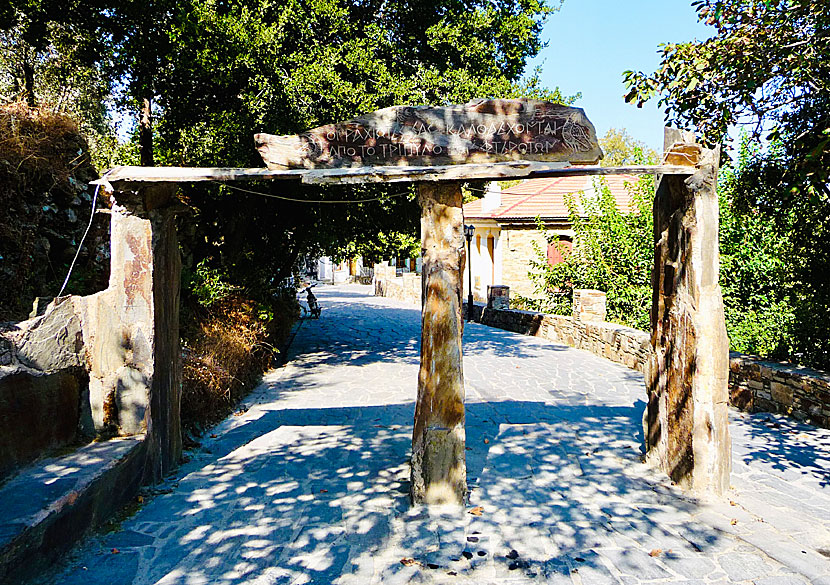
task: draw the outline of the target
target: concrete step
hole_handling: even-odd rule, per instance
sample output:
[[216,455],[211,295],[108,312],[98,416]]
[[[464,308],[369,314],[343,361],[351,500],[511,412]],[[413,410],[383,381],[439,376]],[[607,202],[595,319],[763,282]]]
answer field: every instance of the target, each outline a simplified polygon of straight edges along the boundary
[[145,445],[143,434],[88,444],[67,455],[41,459],[22,469],[0,487],[0,583],[19,583],[72,547],[85,534],[108,519],[136,494],[142,482]]

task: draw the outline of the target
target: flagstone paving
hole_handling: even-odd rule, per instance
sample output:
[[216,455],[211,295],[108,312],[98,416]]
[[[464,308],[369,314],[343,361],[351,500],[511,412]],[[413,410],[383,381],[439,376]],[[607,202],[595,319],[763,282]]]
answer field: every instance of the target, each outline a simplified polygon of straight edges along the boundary
[[645,393],[642,375],[583,351],[474,324],[466,326],[464,338],[470,502],[468,508],[411,508],[408,501],[408,458],[419,357],[419,310],[396,301],[368,296],[369,287],[351,286],[319,288],[322,318],[303,322],[297,331],[287,365],[266,375],[238,412],[209,432],[200,448],[188,453],[190,460],[114,532],[91,538],[41,580],[58,585],[344,584],[453,583],[461,584],[752,583],[757,585],[830,584],[830,433],[775,416],[731,413],[733,444],[732,490],[722,498],[699,501],[686,496],[641,461],[641,422]]

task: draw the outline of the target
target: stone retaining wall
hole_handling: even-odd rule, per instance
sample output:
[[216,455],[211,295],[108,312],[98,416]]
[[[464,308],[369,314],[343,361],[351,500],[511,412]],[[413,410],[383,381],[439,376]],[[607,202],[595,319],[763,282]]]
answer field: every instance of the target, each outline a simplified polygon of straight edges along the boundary
[[512,309],[506,310],[487,308],[477,304],[473,312],[473,320],[486,325],[519,333],[536,336],[579,349],[585,350],[643,373],[646,367],[651,350],[649,335],[644,332],[613,323],[593,321],[588,321],[570,316],[546,314]]
[[830,375],[819,371],[786,363],[768,362],[752,356],[731,352],[730,357],[730,401],[733,406],[751,412],[774,412],[791,416],[796,419],[830,429]]
[[[731,405],[747,412],[771,412],[788,415],[798,420],[830,429],[830,374],[790,364],[764,361],[759,358],[730,351],[730,367],[729,388]],[[570,316],[552,315],[515,310],[497,310],[476,305],[473,314],[474,320],[483,324],[507,330],[540,337],[585,350],[645,374],[652,349],[648,333],[612,323],[583,321]]]
[[376,264],[374,267],[374,275],[373,279],[374,291],[375,296],[380,296],[392,298],[413,304],[421,305],[421,278],[420,274],[412,273],[405,273],[401,276],[396,276],[396,268],[387,264]]
[[[749,412],[772,412],[788,415],[798,420],[830,429],[830,374],[785,363],[768,362],[752,356],[731,352],[729,387],[731,405]],[[612,323],[594,320],[589,314],[573,316],[553,315],[521,310],[487,308],[477,303],[473,310],[473,320],[482,324],[522,334],[538,336],[554,342],[585,350],[645,374],[652,350],[649,333]],[[417,294],[408,293],[403,278],[394,276],[394,268],[378,265],[382,271],[375,276],[375,295],[388,296],[416,304],[420,303],[420,276],[412,275],[411,280],[417,283]]]

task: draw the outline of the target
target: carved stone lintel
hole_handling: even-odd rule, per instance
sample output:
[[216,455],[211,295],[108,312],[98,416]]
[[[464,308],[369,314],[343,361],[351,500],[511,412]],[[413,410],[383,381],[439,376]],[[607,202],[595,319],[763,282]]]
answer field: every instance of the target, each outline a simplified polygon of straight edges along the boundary
[[421,361],[412,445],[411,492],[413,503],[448,503],[463,504],[466,499],[466,479],[464,390],[461,341],[463,326],[461,298],[464,251],[462,233],[461,191],[458,183],[422,183],[419,187],[419,199],[422,210],[421,226],[423,255]]
[[328,168],[388,165],[440,165],[518,160],[568,162],[578,164],[594,164],[603,156],[593,126],[582,109],[540,100],[522,99],[481,99],[462,105],[442,106],[394,106],[363,115],[355,119],[312,129],[299,135],[280,136],[255,134],[255,144],[269,169],[292,168]]

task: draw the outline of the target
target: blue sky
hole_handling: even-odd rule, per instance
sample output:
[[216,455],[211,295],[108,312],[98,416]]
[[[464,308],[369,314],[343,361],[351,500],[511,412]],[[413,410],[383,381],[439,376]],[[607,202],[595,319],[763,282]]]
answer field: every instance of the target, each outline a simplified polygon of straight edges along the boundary
[[601,137],[611,127],[624,128],[635,138],[661,152],[664,121],[655,101],[647,103],[641,110],[623,101],[625,90],[622,80],[622,72],[629,69],[652,73],[659,63],[658,44],[666,42],[678,42],[709,37],[711,29],[698,22],[690,0],[565,0],[560,11],[551,15],[544,28],[543,37],[549,44],[536,58],[529,62],[528,72],[541,65],[541,82],[548,87],[558,86],[566,96],[582,91],[582,97],[575,105],[583,108]]

